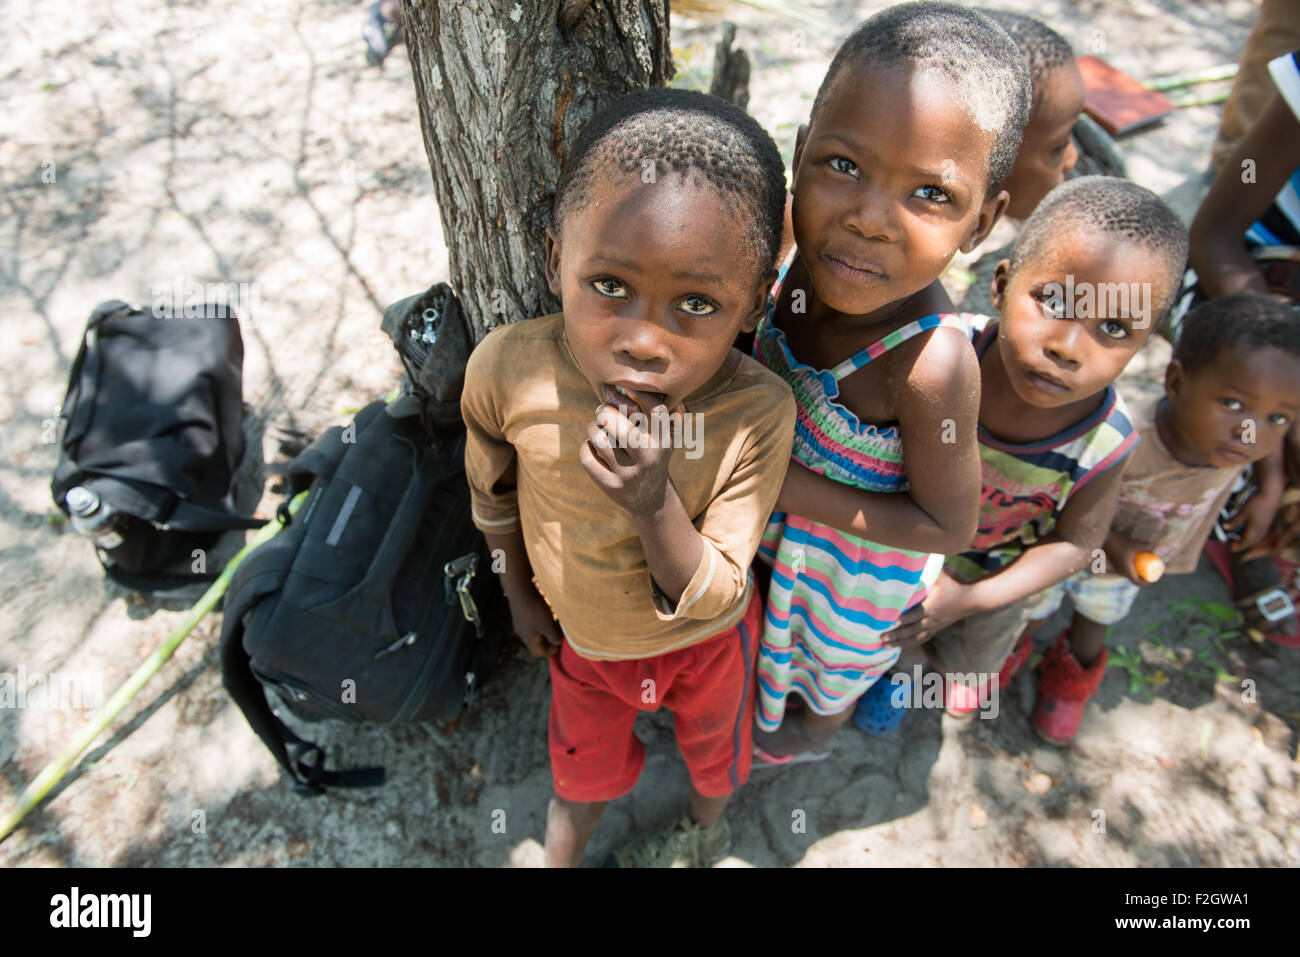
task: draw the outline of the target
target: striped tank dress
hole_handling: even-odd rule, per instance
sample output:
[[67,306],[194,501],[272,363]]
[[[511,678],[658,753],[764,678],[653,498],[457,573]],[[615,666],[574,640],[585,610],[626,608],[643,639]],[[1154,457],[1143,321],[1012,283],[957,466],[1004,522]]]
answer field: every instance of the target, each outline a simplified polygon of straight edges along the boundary
[[[826,715],[845,710],[898,660],[899,649],[882,647],[881,637],[907,609],[922,601],[942,571],[944,556],[883,546],[783,511],[772,514],[757,553],[772,569],[759,656],[756,721],[761,730],[774,731],[781,723],[789,691],[798,691],[815,713]],[[906,492],[901,435],[897,426],[880,427],[860,422],[852,412],[836,402],[841,380],[905,340],[943,325],[969,335],[967,318],[956,315],[929,315],[891,333],[827,371],[799,362],[791,353],[785,335],[774,323],[775,307],[792,255],[781,269],[754,339],[754,358],[790,384],[798,406],[793,457],[804,466],[831,479],[874,492]]]

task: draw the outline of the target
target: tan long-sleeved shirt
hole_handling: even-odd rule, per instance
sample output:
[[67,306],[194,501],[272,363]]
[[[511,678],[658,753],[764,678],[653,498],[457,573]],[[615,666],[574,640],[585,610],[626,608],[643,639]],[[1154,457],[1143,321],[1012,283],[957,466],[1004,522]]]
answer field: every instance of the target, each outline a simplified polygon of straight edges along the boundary
[[702,560],[674,608],[654,583],[631,515],[605,495],[580,464],[578,454],[602,397],[580,369],[565,337],[562,313],[494,329],[471,353],[460,407],[467,426],[466,463],[475,523],[485,533],[505,534],[521,530],[538,587],[555,614],[571,647],[583,657],[608,660],[648,658],[703,641],[735,625],[749,600],[748,569],[781,486],[792,449],[795,405],[788,387],[777,376],[733,349],[711,380],[684,400],[685,412],[697,415],[693,433],[673,451],[668,474],[703,543]]

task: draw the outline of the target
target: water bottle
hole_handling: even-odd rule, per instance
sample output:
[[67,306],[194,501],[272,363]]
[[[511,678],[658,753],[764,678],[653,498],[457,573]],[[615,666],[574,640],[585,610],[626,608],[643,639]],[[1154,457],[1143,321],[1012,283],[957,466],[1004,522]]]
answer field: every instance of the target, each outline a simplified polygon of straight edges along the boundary
[[77,485],[69,490],[65,500],[71,514],[71,523],[75,531],[91,540],[97,548],[107,550],[119,547],[124,541],[119,531],[120,523],[118,514],[101,500],[100,496],[94,491]]

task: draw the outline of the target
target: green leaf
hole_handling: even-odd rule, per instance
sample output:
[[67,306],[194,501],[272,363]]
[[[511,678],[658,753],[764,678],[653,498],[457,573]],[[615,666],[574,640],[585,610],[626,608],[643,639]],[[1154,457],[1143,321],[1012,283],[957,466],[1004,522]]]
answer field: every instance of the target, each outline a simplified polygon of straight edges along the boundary
[[1206,609],[1222,621],[1230,623],[1236,621],[1238,617],[1238,613],[1236,609],[1218,602],[1207,602],[1203,604]]

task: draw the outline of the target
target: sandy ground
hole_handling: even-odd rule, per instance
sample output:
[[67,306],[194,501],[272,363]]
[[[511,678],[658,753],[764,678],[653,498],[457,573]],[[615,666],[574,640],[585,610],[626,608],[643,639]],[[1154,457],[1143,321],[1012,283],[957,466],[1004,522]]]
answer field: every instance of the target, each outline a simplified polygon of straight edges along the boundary
[[[180,619],[178,612],[138,606],[105,585],[88,547],[56,522],[47,486],[56,448],[45,440],[86,315],[105,298],[147,302],[175,281],[258,282],[259,300],[245,316],[245,395],[263,423],[289,423],[312,433],[391,387],[400,368],[378,326],[383,305],[447,277],[447,263],[405,56],[399,49],[382,70],[365,68],[359,33],[362,6],[347,0],[282,5],[105,0],[71,10],[15,0],[2,5],[9,40],[0,56],[0,91],[7,121],[1,134],[0,299],[8,332],[0,349],[0,671],[83,673],[111,692]],[[1028,727],[1033,681],[1021,677],[1000,700],[1000,717],[958,728],[934,710],[912,713],[896,735],[874,740],[849,728],[831,761],[803,768],[759,771],[732,805],[736,865],[1300,865],[1300,803],[1293,752],[1300,720],[1300,653],[1222,635],[1210,606],[1228,594],[1203,561],[1201,571],[1147,590],[1112,642],[1122,648],[1071,751],[1042,746]],[[338,764],[384,763],[391,783],[378,790],[304,800],[280,783],[276,766],[223,693],[215,657],[217,617],[198,628],[53,797],[0,847],[0,865],[528,865],[538,863],[550,780],[545,751],[546,668],[519,652],[456,727],[310,728]],[[1006,5],[1043,16],[1082,52],[1099,49],[1117,66],[1145,77],[1235,61],[1255,12],[1250,0],[1207,3],[1017,0]],[[737,41],[755,58],[750,109],[789,153],[830,55],[853,24],[883,3],[820,0],[825,26],[800,28],[743,12]],[[1191,108],[1122,143],[1133,178],[1166,196],[1188,217],[1198,201],[1218,107]],[[688,782],[663,713],[639,724],[651,756],[636,792],[612,806],[589,848],[593,859],[681,806]],[[0,805],[6,805],[86,720],[87,710],[0,710]],[[706,86],[716,25],[674,22],[681,85]],[[1153,389],[1168,353],[1154,342],[1125,377],[1128,390]]]

